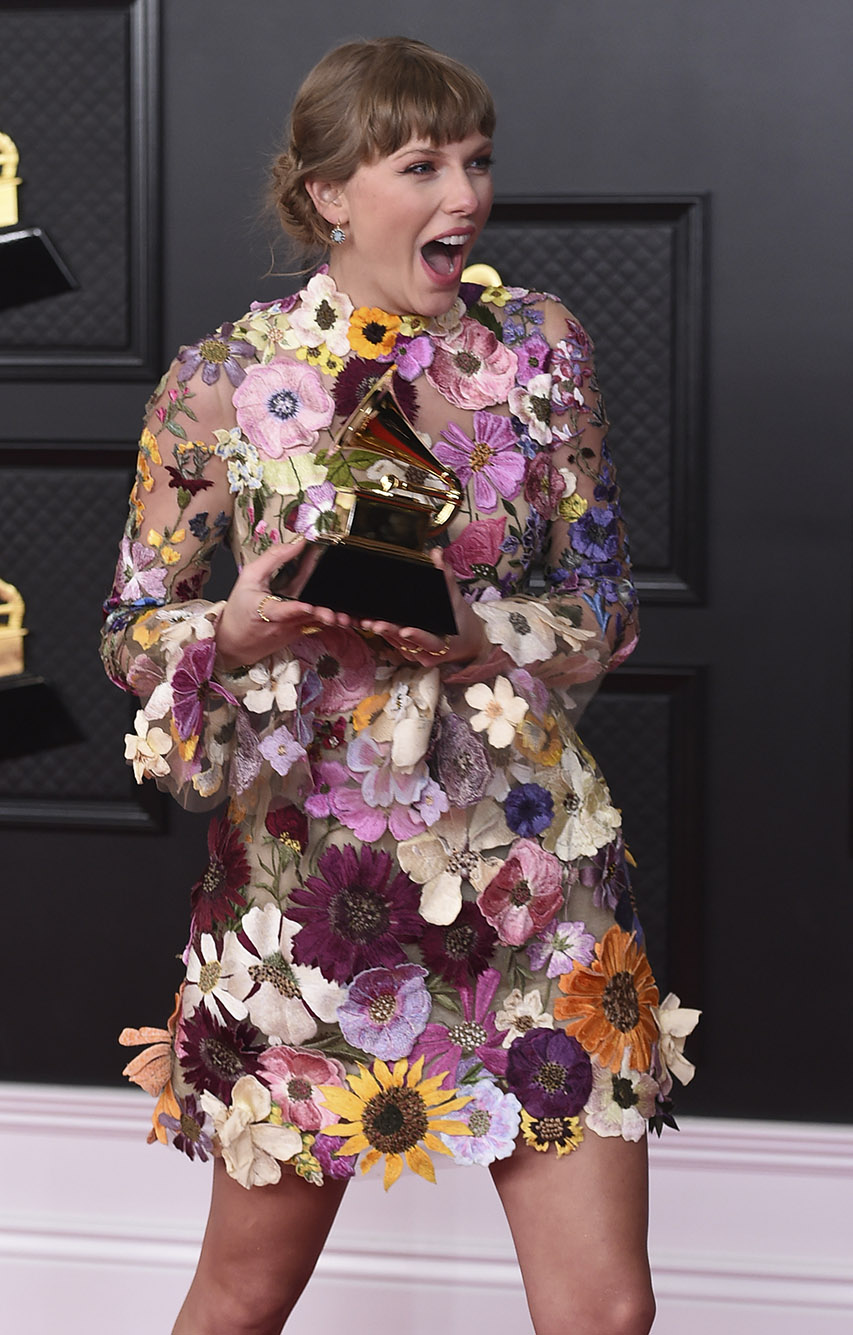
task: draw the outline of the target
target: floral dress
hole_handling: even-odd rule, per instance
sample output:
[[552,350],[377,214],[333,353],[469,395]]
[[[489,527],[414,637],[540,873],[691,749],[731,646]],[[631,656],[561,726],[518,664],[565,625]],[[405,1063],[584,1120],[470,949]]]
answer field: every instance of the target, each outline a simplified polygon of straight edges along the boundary
[[[588,336],[556,299],[517,288],[464,286],[449,314],[430,320],[354,306],[321,269],[296,296],[261,305],[180,354],[151,399],[102,648],[110,677],[141,700],[125,751],[139,781],[152,777],[188,807],[217,807],[208,832],[209,862],[192,889],[186,976],[167,1028],[123,1031],[125,1045],[153,1042],[125,1071],[157,1097],[150,1136],[202,1159],[215,1152],[245,1187],[277,1181],[285,1164],[316,1185],[383,1162],[386,1188],[407,1168],[432,1181],[436,1154],[471,1166],[523,1151],[567,1155],[589,1134],[636,1140],[671,1119],[671,1077],[691,1078],[682,1045],[697,1016],[670,996],[661,1005],[633,909],[619,811],[573,724],[604,672],[628,655],[636,639],[635,604],[619,498]],[[301,636],[285,651],[233,671],[218,664],[215,631],[223,605],[201,598],[213,551],[227,541],[241,566],[275,543],[335,530],[337,489],[402,467],[367,452],[335,450],[333,437],[367,390],[391,365],[397,401],[436,457],[457,474],[466,495],[443,539],[445,561],[482,624],[492,651],[473,664],[412,665],[380,638],[338,628]]]

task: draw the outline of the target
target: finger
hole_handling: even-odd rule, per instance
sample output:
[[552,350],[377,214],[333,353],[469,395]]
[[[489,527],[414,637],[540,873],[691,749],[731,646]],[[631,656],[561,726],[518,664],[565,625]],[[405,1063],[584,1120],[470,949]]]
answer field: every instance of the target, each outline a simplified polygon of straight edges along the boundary
[[306,540],[300,538],[292,542],[272,544],[266,551],[245,566],[241,574],[247,583],[259,588],[266,587],[272,574],[290,560],[298,558],[306,545]]

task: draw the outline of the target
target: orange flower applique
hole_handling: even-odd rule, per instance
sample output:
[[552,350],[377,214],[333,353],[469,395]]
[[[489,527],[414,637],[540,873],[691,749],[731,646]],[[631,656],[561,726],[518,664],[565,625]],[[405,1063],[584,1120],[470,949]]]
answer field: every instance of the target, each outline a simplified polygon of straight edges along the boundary
[[368,359],[373,359],[391,352],[394,347],[401,322],[398,316],[389,314],[378,308],[360,307],[353,311],[348,330],[348,338],[350,345],[357,354]]
[[166,1029],[147,1026],[138,1029],[124,1028],[119,1036],[119,1043],[124,1046],[149,1045],[126,1065],[122,1073],[158,1100],[152,1115],[152,1128],[148,1136],[148,1144],[156,1139],[163,1144],[167,1144],[167,1134],[159,1119],[161,1113],[166,1113],[180,1120],[181,1110],[171,1084],[171,1062],[174,1036],[180,1004],[181,991],[175,996],[175,1006]]
[[565,997],[558,998],[554,1005],[555,1019],[568,1021],[565,1031],[576,1038],[590,1055],[594,1055],[613,1071],[619,1071],[625,1049],[631,1048],[630,1064],[636,1070],[648,1070],[651,1060],[651,1049],[659,1036],[652,1008],[659,1004],[659,993],[646,955],[637,944],[634,933],[626,933],[614,924],[595,947],[596,959],[588,966],[577,963],[571,973],[560,976],[559,985]]

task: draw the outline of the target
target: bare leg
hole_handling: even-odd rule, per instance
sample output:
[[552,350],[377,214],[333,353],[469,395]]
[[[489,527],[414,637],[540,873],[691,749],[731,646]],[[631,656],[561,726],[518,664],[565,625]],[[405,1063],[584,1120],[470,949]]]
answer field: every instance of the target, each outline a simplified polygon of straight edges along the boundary
[[542,1154],[521,1143],[510,1158],[492,1164],[492,1174],[512,1231],[536,1335],[648,1335],[655,1313],[647,1253],[648,1186],[646,1142],[628,1143],[619,1138],[602,1138],[586,1129],[584,1140],[576,1150],[558,1160],[552,1149]]
[[347,1182],[328,1181],[323,1187],[312,1186],[286,1170],[278,1184],[247,1190],[229,1177],[221,1160],[215,1161],[211,1207],[197,1270],[172,1335],[278,1335],[311,1275],[341,1201]]

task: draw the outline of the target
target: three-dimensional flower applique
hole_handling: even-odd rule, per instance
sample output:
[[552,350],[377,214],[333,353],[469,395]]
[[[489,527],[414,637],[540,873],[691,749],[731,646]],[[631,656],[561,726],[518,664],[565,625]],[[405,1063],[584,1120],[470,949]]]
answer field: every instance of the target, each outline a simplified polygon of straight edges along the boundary
[[279,1182],[281,1175],[281,1163],[289,1161],[303,1150],[302,1135],[295,1126],[285,1126],[273,1118],[273,1106],[269,1090],[250,1074],[240,1078],[233,1087],[230,1107],[207,1090],[202,1093],[200,1101],[206,1112],[211,1116],[228,1173],[245,1188]]
[[382,1061],[376,1060],[369,1069],[359,1063],[358,1073],[347,1076],[349,1088],[325,1087],[323,1091],[328,1107],[342,1119],[333,1126],[321,1129],[320,1135],[331,1134],[347,1137],[339,1152],[345,1155],[366,1151],[361,1172],[366,1172],[381,1159],[385,1160],[384,1184],[386,1191],[399,1178],[404,1164],[428,1181],[435,1182],[435,1170],[427,1151],[450,1155],[451,1151],[440,1138],[441,1133],[464,1136],[470,1134],[470,1128],[461,1120],[447,1115],[457,1112],[469,1102],[470,1096],[443,1087],[444,1073],[424,1079],[422,1057],[410,1065],[406,1058],[398,1060],[391,1069]]
[[491,799],[486,799],[469,811],[451,809],[428,831],[400,843],[397,852],[399,864],[421,887],[420,913],[426,922],[441,925],[451,924],[455,921],[462,905],[462,880],[481,891],[502,864],[500,858],[484,856],[488,850],[507,845],[512,837],[499,806]]
[[141,783],[145,777],[163,777],[169,773],[169,765],[165,758],[173,746],[172,738],[160,728],[151,728],[143,710],[137,710],[134,723],[135,733],[125,735],[125,758],[132,762],[134,774],[137,783]]
[[173,1046],[181,1000],[181,990],[175,996],[175,1004],[166,1029],[147,1026],[139,1028],[123,1028],[117,1041],[123,1046],[149,1045],[123,1068],[123,1074],[158,1100],[152,1115],[152,1127],[148,1134],[148,1144],[156,1140],[163,1144],[167,1143],[167,1131],[159,1120],[162,1114],[180,1116],[180,1108],[172,1086],[171,1073]]
[[701,1010],[681,1007],[680,998],[670,992],[658,1006],[653,1006],[652,1011],[660,1033],[658,1044],[659,1064],[665,1072],[671,1072],[684,1086],[691,1081],[695,1073],[695,1066],[684,1057],[683,1049],[686,1039],[696,1026],[701,1015]]
[[291,1044],[303,1044],[313,1038],[317,1031],[316,1017],[326,1023],[334,1021],[338,1007],[347,994],[338,983],[327,979],[318,968],[294,961],[293,944],[300,925],[284,916],[274,903],[253,906],[241,920],[239,932],[225,933],[221,965],[229,976],[229,990],[244,1003],[252,1023],[273,1040]]
[[596,946],[596,958],[589,966],[576,962],[571,973],[560,977],[559,986],[564,995],[554,1002],[555,1019],[566,1021],[566,1032],[576,1037],[588,1052],[613,1071],[619,1070],[625,1050],[630,1048],[632,1067],[637,1070],[648,1070],[651,1064],[652,1048],[658,1037],[658,1029],[653,1011],[659,1001],[659,994],[647,957],[636,942],[634,933],[628,933],[613,925]]
[[658,1083],[648,1072],[633,1070],[630,1065],[630,1050],[625,1051],[618,1074],[608,1067],[593,1063],[593,1087],[584,1109],[587,1125],[601,1137],[619,1136],[624,1140],[635,1142],[644,1138],[648,1128],[648,1120],[654,1115],[659,1088]]
[[327,274],[314,274],[302,293],[299,304],[289,313],[289,329],[281,335],[280,346],[292,349],[303,347],[318,349],[324,346],[336,357],[344,358],[350,350],[348,335],[349,323],[354,307],[349,297],[337,290],[333,281]]
[[509,679],[499,674],[495,680],[493,688],[486,683],[476,683],[466,689],[464,700],[478,712],[471,717],[470,726],[477,732],[486,732],[490,744],[499,750],[511,744],[518,726],[527,712],[527,704],[523,697],[516,696]]

